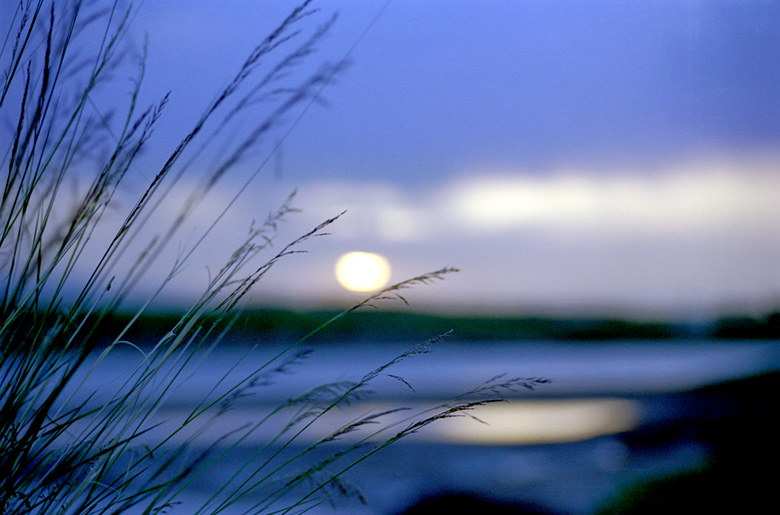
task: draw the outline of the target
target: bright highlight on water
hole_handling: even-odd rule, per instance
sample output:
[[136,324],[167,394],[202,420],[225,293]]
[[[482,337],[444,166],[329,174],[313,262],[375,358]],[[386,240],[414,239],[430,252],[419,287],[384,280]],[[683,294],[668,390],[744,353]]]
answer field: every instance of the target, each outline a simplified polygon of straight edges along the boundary
[[458,418],[452,424],[442,425],[434,429],[442,440],[467,444],[496,445],[523,445],[580,441],[635,429],[640,421],[640,407],[635,401],[610,398],[596,399],[564,399],[541,401],[517,401],[479,407],[474,413],[482,423],[468,417]]
[[378,254],[365,252],[350,252],[341,256],[335,265],[335,272],[338,282],[345,288],[351,291],[363,292],[376,290],[386,285],[390,280],[391,270],[389,262],[382,256]]

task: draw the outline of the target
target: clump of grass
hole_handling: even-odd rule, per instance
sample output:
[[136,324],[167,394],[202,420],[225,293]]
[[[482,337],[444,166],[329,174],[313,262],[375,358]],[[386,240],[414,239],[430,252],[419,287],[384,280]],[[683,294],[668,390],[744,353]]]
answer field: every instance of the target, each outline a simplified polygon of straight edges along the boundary
[[[388,370],[398,362],[427,352],[438,337],[367,373],[359,381],[329,383],[290,398],[247,424],[227,430],[199,452],[198,442],[240,402],[303,361],[317,331],[357,309],[390,298],[401,299],[403,289],[443,278],[456,270],[447,267],[388,287],[332,318],[236,382],[227,376],[161,435],[157,415],[200,351],[215,348],[238,318],[242,300],[278,261],[301,251],[310,239],[323,235],[339,214],[276,250],[272,246],[279,222],[295,211],[292,196],[255,227],[212,276],[201,294],[154,345],[142,349],[125,338],[130,329],[168,286],[197,248],[209,240],[212,224],[180,257],[127,323],[104,341],[105,320],[122,304],[152,267],[159,267],[163,251],[210,190],[250,156],[293,109],[312,101],[344,64],[326,64],[291,85],[288,80],[313,53],[336,19],[327,17],[309,31],[303,21],[320,15],[309,0],[302,1],[252,52],[146,184],[104,245],[92,241],[120,196],[120,189],[154,134],[169,97],[145,108],[138,105],[145,67],[141,57],[129,102],[122,113],[95,106],[96,91],[108,84],[128,56],[123,44],[135,7],[117,1],[109,5],[76,2],[20,1],[8,22],[0,53],[4,71],[0,100],[3,119],[11,121],[0,164],[5,173],[0,200],[0,265],[4,273],[0,290],[0,513],[10,514],[160,513],[177,509],[188,486],[219,464],[221,459],[272,421],[283,420],[282,428],[199,507],[185,506],[186,513],[219,513],[240,502],[247,513],[304,511],[334,492],[348,495],[355,492],[340,480],[342,473],[372,454],[438,420],[467,414],[474,407],[498,400],[502,391],[532,386],[539,381],[495,380],[471,395],[401,419],[402,407],[367,415],[336,428],[308,445],[299,446],[303,436],[339,406],[366,396],[374,379],[385,375],[406,382]],[[251,108],[261,102],[272,107],[242,137],[232,140],[171,222],[148,241],[140,230],[153,224],[155,210],[199,158]],[[112,355],[128,347],[140,352],[137,364],[114,391],[89,390],[88,376]],[[311,465],[305,459],[319,449],[350,434],[360,438]],[[78,37],[91,31],[100,33],[96,47]],[[66,193],[68,185],[88,181],[75,197]],[[137,256],[128,269],[117,267],[123,256]],[[77,273],[85,260],[94,263],[86,277]]]

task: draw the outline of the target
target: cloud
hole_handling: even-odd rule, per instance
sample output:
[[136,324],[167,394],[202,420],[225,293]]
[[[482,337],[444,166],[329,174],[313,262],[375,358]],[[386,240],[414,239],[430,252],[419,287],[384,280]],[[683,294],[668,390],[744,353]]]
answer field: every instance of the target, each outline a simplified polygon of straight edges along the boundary
[[467,174],[435,190],[421,192],[388,184],[351,182],[313,183],[303,187],[308,207],[316,206],[316,211],[337,210],[339,205],[350,213],[340,228],[340,238],[371,238],[389,241],[412,241],[439,236],[455,236],[467,231],[483,234],[538,230],[554,234],[586,233],[592,235],[678,235],[722,234],[734,230],[780,230],[780,162],[757,160],[746,162],[714,161],[708,162],[693,162],[650,172],[617,172],[609,174],[584,170],[535,174],[512,170]]
[[654,174],[627,173],[612,175],[583,172],[564,172],[542,177],[513,174],[503,174],[469,177],[452,185],[447,193],[451,214],[465,225],[482,231],[499,232],[522,228],[535,228],[557,232],[585,231],[589,233],[678,234],[705,232],[717,233],[729,228],[778,228],[780,209],[777,200],[780,189],[780,173],[769,167],[747,169],[720,164],[712,166],[695,164]]
[[309,223],[315,223],[317,219],[346,210],[346,215],[340,221],[333,237],[346,240],[367,239],[395,243],[419,241],[429,236],[431,230],[436,229],[435,212],[416,193],[398,186],[379,182],[329,181],[304,184],[300,188],[300,204],[304,207]]

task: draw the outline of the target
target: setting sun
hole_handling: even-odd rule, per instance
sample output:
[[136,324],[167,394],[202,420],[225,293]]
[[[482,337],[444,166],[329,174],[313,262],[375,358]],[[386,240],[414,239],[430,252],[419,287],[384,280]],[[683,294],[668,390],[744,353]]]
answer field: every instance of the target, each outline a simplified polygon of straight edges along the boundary
[[377,254],[364,252],[350,252],[341,256],[337,262],[335,268],[336,278],[343,287],[351,291],[372,291],[381,288],[387,284],[390,278],[391,270],[389,263],[383,256]]

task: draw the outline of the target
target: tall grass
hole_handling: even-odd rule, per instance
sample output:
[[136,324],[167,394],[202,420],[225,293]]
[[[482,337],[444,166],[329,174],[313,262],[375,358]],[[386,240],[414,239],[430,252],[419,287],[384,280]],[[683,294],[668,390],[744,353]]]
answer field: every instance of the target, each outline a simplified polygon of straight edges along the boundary
[[[198,439],[220,425],[232,406],[302,360],[317,330],[278,353],[235,382],[227,376],[162,434],[156,415],[199,351],[217,346],[239,315],[242,300],[278,261],[302,250],[307,240],[324,234],[337,215],[279,248],[271,246],[279,222],[295,211],[290,198],[250,231],[166,335],[150,347],[141,348],[124,338],[127,332],[170,285],[195,250],[210,240],[212,224],[178,258],[125,327],[112,327],[106,340],[106,322],[154,267],[164,266],[163,251],[198,205],[218,183],[249,158],[294,109],[308,104],[344,65],[327,63],[301,77],[300,65],[310,59],[335,20],[312,8],[310,0],[296,7],[251,53],[155,172],[140,174],[150,179],[114,227],[106,216],[124,193],[123,188],[165,111],[167,96],[147,107],[138,105],[145,67],[142,51],[127,106],[99,106],[95,99],[101,88],[109,87],[132,56],[123,42],[135,13],[133,4],[20,0],[6,20],[0,56],[3,67],[0,112],[7,127],[1,143],[3,177],[0,205],[0,325],[0,514],[158,513],[175,509],[190,484],[219,465],[221,459],[274,420],[283,420],[280,430],[200,506],[182,506],[184,513],[219,513],[241,504],[243,513],[304,512],[333,492],[352,493],[340,479],[342,473],[378,451],[438,420],[464,414],[475,406],[495,401],[502,390],[532,386],[539,381],[495,380],[460,398],[407,417],[401,408],[362,416],[305,445],[303,437],[337,407],[365,395],[374,380],[400,361],[427,352],[438,337],[365,374],[359,381],[327,384],[290,398],[248,424],[226,430],[202,450]],[[229,130],[260,101],[269,108],[220,154],[168,227],[158,227],[154,214],[162,201]],[[120,380],[121,387],[110,391],[88,386],[90,374],[115,353],[129,348],[138,352],[137,367]],[[363,306],[400,295],[405,288],[441,279],[456,270],[447,267],[386,288],[331,319],[325,326]],[[360,435],[312,465],[308,457],[330,442],[343,439],[348,433]],[[114,231],[105,243],[95,238],[108,225]],[[317,16],[324,18],[312,28],[302,21]],[[126,256],[135,256],[130,267],[117,266]],[[79,40],[87,33],[100,33],[100,38]],[[152,226],[157,234],[148,240],[143,236]],[[81,273],[85,262],[92,264],[87,275]]]

